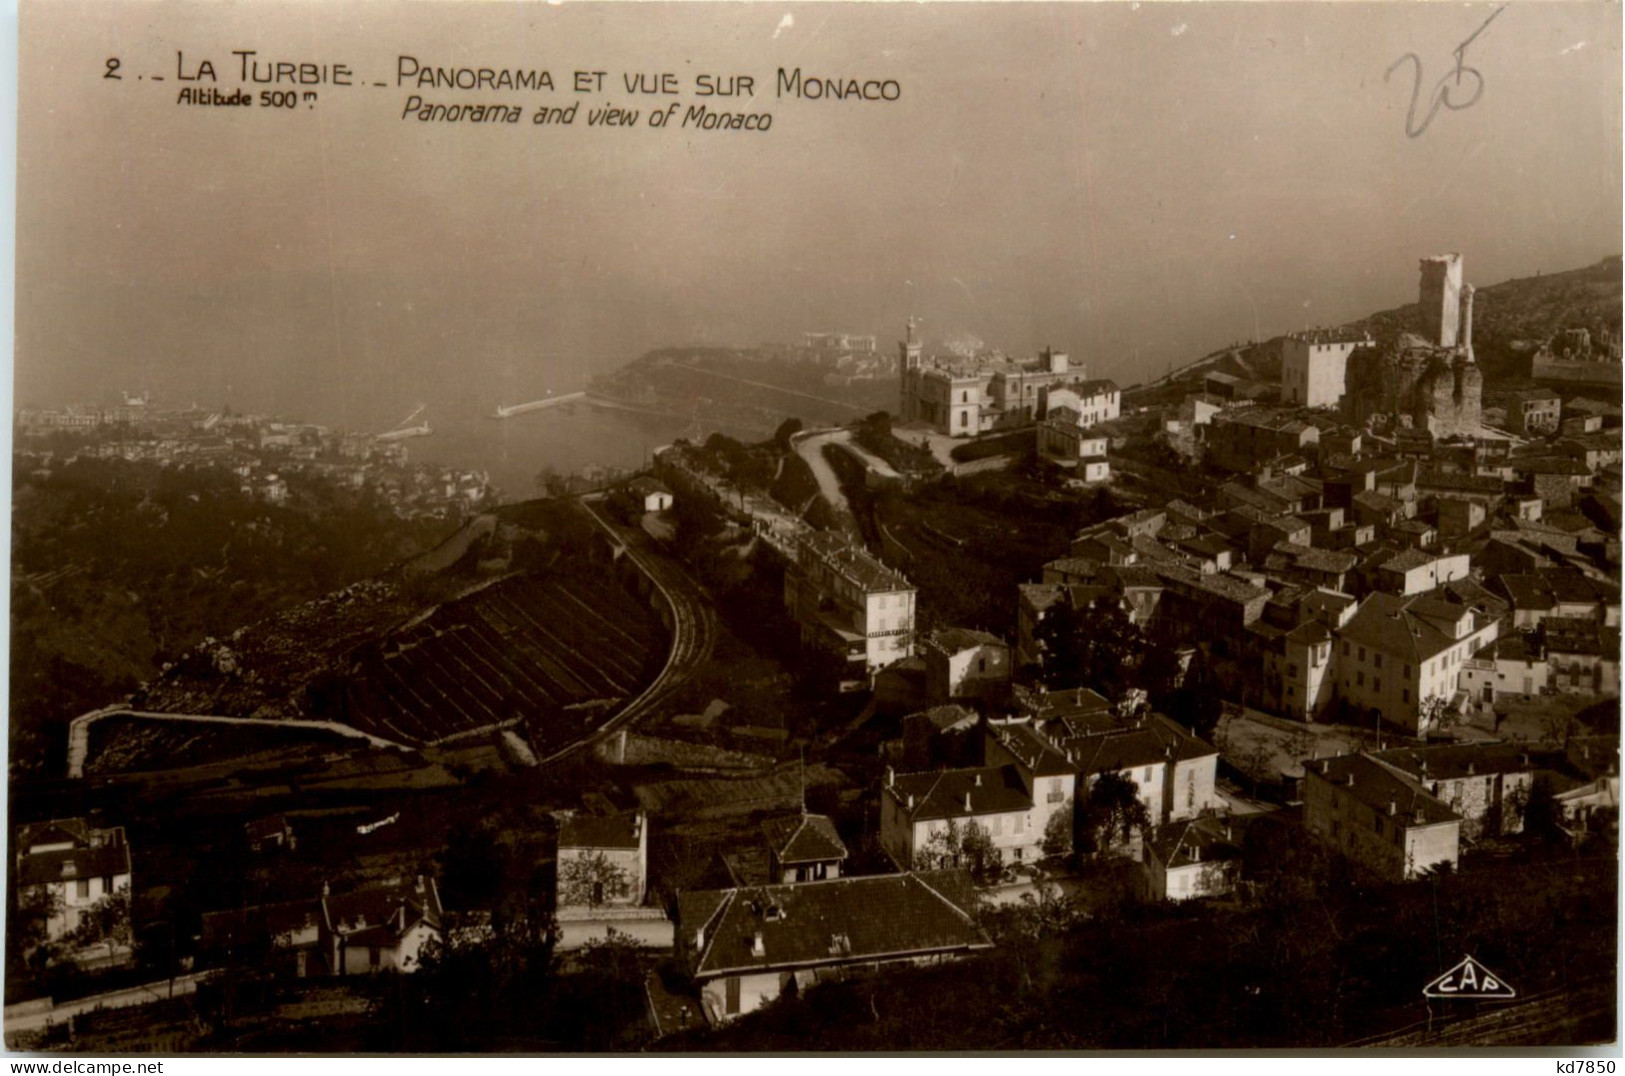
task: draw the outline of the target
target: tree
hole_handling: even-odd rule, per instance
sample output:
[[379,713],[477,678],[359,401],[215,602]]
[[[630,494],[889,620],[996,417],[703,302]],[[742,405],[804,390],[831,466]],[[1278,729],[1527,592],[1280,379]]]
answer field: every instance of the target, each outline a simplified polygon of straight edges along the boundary
[[6,935],[8,967],[14,975],[30,965],[36,968],[42,967],[51,960],[55,946],[50,943],[48,925],[51,919],[61,914],[64,902],[62,895],[50,886],[33,886],[22,890],[16,896],[17,903],[8,919]]
[[447,906],[461,910],[494,908],[498,902],[500,886],[508,870],[511,853],[508,847],[497,842],[495,829],[488,825],[474,827],[459,825],[449,833],[445,850],[439,854],[442,899]]
[[1075,832],[1074,801],[1070,798],[1051,816],[1046,824],[1043,838],[1042,849],[1046,856],[1067,856],[1073,852],[1075,844]]
[[1543,740],[1560,748],[1566,750],[1572,737],[1583,731],[1578,715],[1567,707],[1546,712],[1541,721]]
[[773,441],[782,453],[787,453],[791,452],[791,439],[803,429],[803,424],[799,418],[791,417],[782,422],[773,435]]
[[583,854],[570,856],[560,861],[558,868],[558,896],[560,906],[582,906],[594,908],[626,899],[630,894],[630,877],[627,870],[612,860],[601,850],[588,850]]
[[120,947],[128,948],[134,939],[131,918],[131,896],[128,887],[104,895],[88,908],[81,910],[78,925],[69,937],[75,945],[86,948],[103,942],[107,945],[109,960],[114,960]]
[[1143,635],[1116,600],[1098,599],[1082,610],[1063,605],[1050,610],[1039,625],[1037,639],[1044,654],[1043,681],[1051,689],[1067,689],[1085,686],[1098,688],[1108,695],[1114,695],[1127,684],[1137,659],[1143,648]]
[[1521,810],[1524,834],[1545,840],[1559,835],[1561,831],[1561,809],[1556,801],[1554,789],[1548,775],[1538,773],[1526,790],[1517,799],[1517,805]]
[[1448,697],[1441,694],[1433,694],[1422,699],[1418,705],[1418,727],[1422,730],[1434,729],[1443,731],[1453,726],[1458,715],[1450,706]]
[[957,865],[961,846],[961,832],[956,820],[949,819],[945,827],[931,832],[927,839],[915,850],[913,868],[919,871],[943,869]]
[[398,1030],[400,1048],[428,1052],[453,1052],[485,1048],[497,1037],[532,1033],[546,1017],[544,1001],[553,986],[557,927],[551,915],[527,912],[516,915],[497,915],[482,921],[459,922],[454,916],[443,927],[442,936],[425,943],[414,975],[389,977],[399,992],[384,999],[399,1008],[384,1025]]
[[1003,854],[993,843],[991,835],[987,828],[974,819],[964,825],[960,845],[959,864],[967,869],[978,884],[989,885],[999,881],[1003,873]]
[[1095,851],[1099,852],[1129,844],[1137,832],[1143,834],[1152,824],[1152,819],[1135,783],[1120,772],[1106,772],[1095,777],[1091,783],[1085,813],[1087,830]]

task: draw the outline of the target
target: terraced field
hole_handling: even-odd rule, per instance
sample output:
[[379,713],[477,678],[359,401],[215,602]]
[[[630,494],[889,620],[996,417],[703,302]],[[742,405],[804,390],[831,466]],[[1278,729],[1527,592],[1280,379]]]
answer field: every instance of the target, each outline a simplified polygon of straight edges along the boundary
[[439,608],[427,619],[381,640],[361,654],[346,693],[348,722],[358,728],[404,743],[433,744],[517,720],[527,723],[539,748],[566,743],[600,724],[607,713],[641,691],[667,659],[667,636],[654,612],[612,580],[573,576],[516,576]]

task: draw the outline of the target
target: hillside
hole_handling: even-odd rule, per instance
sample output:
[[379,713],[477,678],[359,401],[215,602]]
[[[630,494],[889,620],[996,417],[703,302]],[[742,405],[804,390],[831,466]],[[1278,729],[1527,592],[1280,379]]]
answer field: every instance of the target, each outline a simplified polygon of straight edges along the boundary
[[[1581,269],[1510,280],[1476,289],[1474,305],[1474,353],[1490,382],[1521,378],[1524,359],[1561,328],[1589,328],[1594,340],[1609,333],[1617,338],[1621,332],[1622,260],[1617,254]],[[1276,336],[1267,341],[1215,351],[1161,378],[1130,389],[1133,405],[1144,406],[1183,396],[1208,373],[1225,373],[1271,382],[1280,376],[1280,343],[1285,336]],[[1345,323],[1345,328],[1366,330],[1379,341],[1420,326],[1419,304],[1411,303]]]
[[693,418],[702,428],[728,431],[743,437],[770,435],[785,418],[797,417],[810,425],[845,422],[887,406],[896,400],[896,358],[882,352],[862,353],[767,346],[756,348],[659,348],[592,382],[591,391],[604,396]]

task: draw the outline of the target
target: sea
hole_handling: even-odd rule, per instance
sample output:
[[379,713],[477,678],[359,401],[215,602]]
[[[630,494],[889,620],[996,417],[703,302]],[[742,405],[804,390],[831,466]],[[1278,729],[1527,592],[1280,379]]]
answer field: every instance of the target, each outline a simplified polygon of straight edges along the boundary
[[703,439],[709,432],[687,417],[609,409],[579,400],[497,419],[492,411],[429,406],[423,416],[434,432],[404,441],[411,461],[487,473],[505,502],[520,501],[543,495],[539,477],[547,470],[562,474],[579,474],[595,468],[636,469],[649,465],[655,451],[680,437]]

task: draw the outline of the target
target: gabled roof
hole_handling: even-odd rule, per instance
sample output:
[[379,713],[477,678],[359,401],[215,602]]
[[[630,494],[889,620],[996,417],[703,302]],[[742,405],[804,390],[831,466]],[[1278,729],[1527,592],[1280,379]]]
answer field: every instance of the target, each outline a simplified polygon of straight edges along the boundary
[[1306,570],[1339,574],[1353,570],[1358,563],[1358,556],[1345,551],[1331,550],[1283,541],[1273,546],[1273,552],[1289,559],[1292,565]]
[[118,843],[22,855],[19,865],[18,886],[25,887],[100,877],[114,877],[131,874],[130,850],[128,844]]
[[17,831],[14,847],[19,853],[26,853],[30,847],[55,844],[88,845],[97,832],[83,817],[51,820],[22,826]]
[[847,857],[848,851],[838,834],[831,819],[824,815],[804,813],[800,815],[771,819],[762,824],[762,831],[768,845],[781,864],[787,864],[843,860]]
[[1002,639],[988,632],[969,628],[952,627],[939,629],[928,634],[922,641],[923,646],[949,655],[984,646],[1007,646]]
[[1395,823],[1404,827],[1421,826],[1460,821],[1460,817],[1426,791],[1420,784],[1399,770],[1363,753],[1306,763],[1305,770],[1308,777],[1323,779],[1381,814],[1387,814],[1392,804]]
[[1474,631],[1480,626],[1479,615],[1467,608],[1420,596],[1404,597],[1375,591],[1368,596],[1347,624],[1338,633],[1339,638],[1418,661],[1426,661],[1461,641],[1440,628],[1439,621],[1452,621],[1461,616],[1474,616]]
[[308,899],[208,912],[201,917],[201,948],[207,951],[217,951],[239,946],[248,947],[307,932],[314,932],[320,918],[320,902]]
[[1165,870],[1206,863],[1237,859],[1242,855],[1240,832],[1232,827],[1229,820],[1201,817],[1170,823],[1156,827],[1149,839],[1150,849]]
[[359,935],[367,944],[389,944],[422,923],[438,931],[442,921],[442,911],[434,879],[420,878],[414,883],[396,881],[337,895],[324,895],[321,899],[322,921],[328,932],[348,937],[354,944]]
[[1527,773],[1552,766],[1562,760],[1562,752],[1536,751],[1526,744],[1504,743],[1476,743],[1395,749],[1378,753],[1373,757],[1421,782],[1458,779],[1463,777],[1513,773]]
[[557,846],[561,848],[634,849],[640,848],[644,819],[639,811],[610,816],[572,815],[561,821]]
[[694,966],[696,978],[782,969],[867,962],[988,949],[993,944],[972,917],[970,880],[961,870],[851,877],[815,882],[690,893],[679,899],[679,932],[690,941],[703,930]]
[[[1027,810],[1033,807],[1032,796],[1014,765],[979,767],[896,775],[885,791],[895,798],[911,821],[969,818]],[[908,808],[909,796],[913,796],[913,806]]]
[[1168,746],[1163,737],[1151,728],[1143,727],[1068,739],[1063,743],[1073,754],[1081,774],[1090,775],[1122,771],[1144,766],[1167,763],[1169,759]]
[[1076,768],[1063,752],[1051,744],[1047,738],[1027,723],[990,726],[988,731],[1036,776],[1054,776],[1075,773]]

